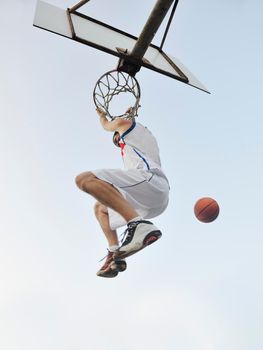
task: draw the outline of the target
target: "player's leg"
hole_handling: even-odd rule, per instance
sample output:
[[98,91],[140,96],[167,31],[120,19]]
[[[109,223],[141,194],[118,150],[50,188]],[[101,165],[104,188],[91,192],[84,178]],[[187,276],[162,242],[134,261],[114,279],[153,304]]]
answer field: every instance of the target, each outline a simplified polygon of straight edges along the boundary
[[101,228],[104,233],[108,243],[109,250],[116,249],[119,245],[118,238],[116,230],[113,230],[110,228],[108,211],[107,207],[99,202],[96,202],[96,203],[94,207],[94,212],[98,222],[99,222]]
[[110,227],[109,221],[108,208],[102,204],[97,201],[94,208],[95,215],[104,233],[108,243],[108,253],[106,257],[106,261],[96,274],[101,277],[105,277],[109,278],[117,276],[118,272],[126,270],[126,263],[124,260],[120,260],[114,261],[113,258],[114,254],[117,250],[119,246],[118,238],[116,230],[112,230]]
[[135,218],[139,216],[138,214],[131,205],[114,186],[105,181],[99,179],[91,172],[84,172],[76,177],[76,183],[79,188],[83,191],[93,196],[97,201],[106,206],[114,210],[118,213],[128,222]]

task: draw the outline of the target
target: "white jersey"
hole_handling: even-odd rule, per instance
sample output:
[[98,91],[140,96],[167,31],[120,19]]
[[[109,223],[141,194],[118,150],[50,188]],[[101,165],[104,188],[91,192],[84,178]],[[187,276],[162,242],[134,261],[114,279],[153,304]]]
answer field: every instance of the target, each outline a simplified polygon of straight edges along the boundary
[[[121,136],[119,144],[120,145],[125,169],[100,169],[92,171],[96,177],[113,185],[124,197],[138,213],[143,219],[150,219],[159,215],[166,209],[169,199],[169,183],[161,168],[158,145],[155,138],[148,129],[139,123],[134,122],[130,128],[124,133]],[[108,209],[109,221],[111,229],[114,230],[127,224],[120,214],[109,208]]]
[[157,142],[155,138],[150,131],[146,127],[141,124],[134,121],[130,128],[120,136],[120,140],[119,144],[122,150],[122,155],[125,169],[142,169],[146,170],[157,169],[161,170],[161,163],[159,153],[159,148]]

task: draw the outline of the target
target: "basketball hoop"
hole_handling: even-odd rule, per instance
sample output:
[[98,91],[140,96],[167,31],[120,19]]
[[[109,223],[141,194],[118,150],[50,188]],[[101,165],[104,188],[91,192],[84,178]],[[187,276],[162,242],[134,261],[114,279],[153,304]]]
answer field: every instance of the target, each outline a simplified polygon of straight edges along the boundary
[[[122,71],[117,70],[113,70],[106,73],[99,78],[95,86],[93,93],[93,97],[96,107],[102,109],[107,115],[110,119],[121,118],[129,119],[137,116],[138,108],[140,107],[139,103],[140,97],[140,87],[138,81],[132,76]],[[123,110],[127,110],[125,113],[116,115],[110,108],[110,104],[116,99],[116,97],[120,98],[120,95],[124,96],[123,93],[129,93],[129,99],[133,99],[132,103],[127,102],[126,106],[123,106]],[[133,107],[127,108],[132,105]],[[127,101],[127,97],[125,94],[126,99]],[[126,102],[124,100],[124,105]]]

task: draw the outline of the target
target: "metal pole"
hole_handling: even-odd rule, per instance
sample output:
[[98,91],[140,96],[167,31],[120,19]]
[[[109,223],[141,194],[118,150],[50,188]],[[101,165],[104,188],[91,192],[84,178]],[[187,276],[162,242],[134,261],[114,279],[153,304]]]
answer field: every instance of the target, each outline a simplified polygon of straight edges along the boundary
[[179,0],[175,0],[175,2],[169,19],[167,25],[162,41],[160,46],[160,50],[162,50],[166,37],[172,21],[174,14],[178,4]]
[[82,6],[88,2],[90,0],[83,0],[81,1],[75,5],[71,8],[69,8],[69,12],[71,13],[75,11]]
[[130,55],[136,59],[142,59],[148,47],[152,41],[165,16],[167,13],[174,0],[158,0],[149,17]]

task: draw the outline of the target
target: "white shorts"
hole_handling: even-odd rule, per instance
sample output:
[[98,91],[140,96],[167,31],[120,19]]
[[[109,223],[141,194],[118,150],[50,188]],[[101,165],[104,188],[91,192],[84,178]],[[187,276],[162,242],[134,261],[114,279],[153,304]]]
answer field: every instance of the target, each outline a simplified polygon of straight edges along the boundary
[[[139,169],[101,169],[92,171],[92,172],[96,177],[113,185],[135,209],[142,218],[149,219],[160,215],[167,207],[169,199],[169,185],[165,176],[160,176],[160,170],[150,170],[150,171]],[[124,218],[118,213],[110,208],[108,208],[109,220],[111,229],[114,230],[127,224]]]

